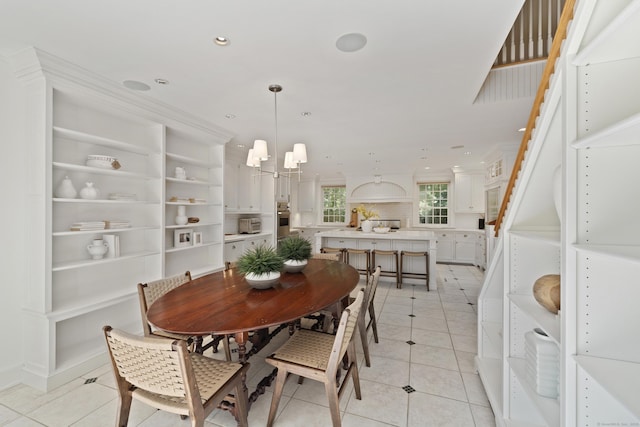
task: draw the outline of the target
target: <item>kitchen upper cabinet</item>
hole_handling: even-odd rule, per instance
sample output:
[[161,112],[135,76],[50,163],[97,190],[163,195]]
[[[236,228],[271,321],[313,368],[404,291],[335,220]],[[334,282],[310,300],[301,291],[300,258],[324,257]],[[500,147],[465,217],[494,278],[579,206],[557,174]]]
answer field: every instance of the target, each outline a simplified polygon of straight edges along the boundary
[[225,179],[224,186],[225,210],[231,212],[260,212],[261,207],[260,198],[260,193],[261,178],[258,176],[254,176],[254,169],[241,164],[235,159],[228,159],[224,170]]
[[297,205],[298,209],[298,212],[313,212],[315,209],[315,181],[302,181],[298,183],[298,201]]
[[225,210],[236,210],[238,207],[237,186],[238,178],[238,173],[239,165],[235,164],[227,164],[224,169],[224,202]]
[[484,174],[471,174],[455,173],[455,211],[459,213],[484,213]]
[[260,197],[260,191],[261,177],[255,175],[253,168],[239,165],[237,187],[238,210],[244,212],[259,212],[261,208]]

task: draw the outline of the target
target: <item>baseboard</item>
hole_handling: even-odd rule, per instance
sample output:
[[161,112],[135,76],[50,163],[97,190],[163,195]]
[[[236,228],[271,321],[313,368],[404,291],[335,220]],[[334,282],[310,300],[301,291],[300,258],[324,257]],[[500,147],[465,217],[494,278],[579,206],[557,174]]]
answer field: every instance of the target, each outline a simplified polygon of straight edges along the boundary
[[22,365],[16,365],[0,371],[0,391],[11,387],[20,383],[22,378]]

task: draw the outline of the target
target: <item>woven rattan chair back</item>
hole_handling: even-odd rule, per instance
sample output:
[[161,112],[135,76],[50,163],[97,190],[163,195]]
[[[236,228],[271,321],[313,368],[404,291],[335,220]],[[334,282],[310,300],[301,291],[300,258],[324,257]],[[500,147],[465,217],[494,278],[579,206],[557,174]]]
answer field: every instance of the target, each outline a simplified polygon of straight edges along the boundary
[[137,285],[138,291],[143,329],[145,336],[149,336],[153,335],[153,330],[147,319],[147,312],[152,303],[168,292],[191,280],[191,273],[188,271],[185,273],[146,283],[140,283]]
[[228,393],[233,392],[235,403],[234,415],[239,425],[247,426],[247,394],[244,382],[249,365],[216,360],[194,353],[188,352],[186,341],[152,337],[139,337],[105,326],[104,332],[120,397],[117,426],[127,426],[132,399],[139,400],[158,409],[190,417],[192,426],[203,426],[205,418],[226,398]]
[[341,253],[335,252],[337,253],[314,253],[312,256],[313,259],[325,259],[339,261],[341,260]]

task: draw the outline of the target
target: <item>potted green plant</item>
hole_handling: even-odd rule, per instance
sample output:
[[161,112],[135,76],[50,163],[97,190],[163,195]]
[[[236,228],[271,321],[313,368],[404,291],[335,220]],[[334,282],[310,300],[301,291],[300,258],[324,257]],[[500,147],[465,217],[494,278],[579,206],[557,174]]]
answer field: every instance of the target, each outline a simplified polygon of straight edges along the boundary
[[306,265],[309,258],[311,258],[312,252],[311,245],[309,241],[297,235],[290,235],[279,242],[278,249],[278,253],[284,260],[284,270],[293,273],[300,272]]
[[284,260],[273,247],[266,245],[260,245],[255,248],[247,250],[243,254],[237,261],[237,268],[240,273],[244,275],[248,283],[253,287],[257,289],[266,289],[277,283],[280,277],[280,270],[282,269]]

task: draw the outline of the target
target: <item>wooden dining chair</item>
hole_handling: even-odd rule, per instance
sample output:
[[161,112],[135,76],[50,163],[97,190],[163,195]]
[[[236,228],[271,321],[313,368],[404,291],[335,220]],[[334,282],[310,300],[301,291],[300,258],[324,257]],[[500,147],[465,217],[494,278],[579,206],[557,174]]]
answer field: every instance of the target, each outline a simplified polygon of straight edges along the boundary
[[152,327],[147,318],[147,313],[149,306],[159,298],[168,292],[192,280],[189,270],[184,273],[145,283],[138,283],[137,287],[144,335],[149,337],[154,336],[185,340],[197,353],[203,353],[207,348],[212,347],[214,352],[217,352],[217,345],[219,341],[223,342],[227,362],[231,360],[231,354],[228,337],[212,337],[212,341],[203,346],[203,337],[195,337],[179,334],[175,334],[158,329]]
[[326,259],[330,260],[341,261],[341,253],[335,252],[333,253],[316,253],[312,254],[312,259]]
[[[361,394],[354,339],[354,334],[363,304],[364,298],[364,288],[358,292],[355,300],[343,311],[336,335],[328,334],[321,332],[302,329],[295,331],[288,341],[269,357],[265,358],[266,362],[278,369],[267,425],[272,427],[287,377],[289,373],[324,383],[330,410],[333,427],[341,426],[339,400],[350,377],[352,377],[356,398],[361,400]],[[342,364],[346,352],[347,358],[347,372],[338,389],[337,374]]]
[[[381,267],[378,266],[370,277],[365,290],[364,296],[363,307],[360,313],[360,317],[358,323],[358,327],[365,357],[365,363],[367,367],[371,367],[370,354],[368,344],[368,330],[373,328],[373,335],[375,343],[379,343],[378,339],[377,326],[374,305],[374,300],[380,276],[381,276]],[[369,313],[369,320],[367,323],[366,316],[367,310]]]
[[205,418],[224,401],[232,402],[232,412],[238,425],[243,427],[247,426],[248,398],[245,383],[246,373],[250,365],[217,360],[195,353],[189,352],[185,341],[166,338],[137,336],[107,326],[103,328],[119,395],[117,420],[116,425],[120,427],[127,427],[132,400],[135,399],[158,409],[190,417],[191,426],[204,426]]

